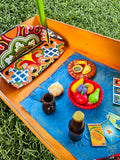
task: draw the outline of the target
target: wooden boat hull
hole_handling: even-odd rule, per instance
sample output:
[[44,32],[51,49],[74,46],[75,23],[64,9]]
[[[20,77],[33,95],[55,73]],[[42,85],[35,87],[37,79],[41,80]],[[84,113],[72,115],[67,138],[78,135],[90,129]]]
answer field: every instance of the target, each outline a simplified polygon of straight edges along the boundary
[[[16,89],[10,85],[5,82],[1,77],[0,80],[0,97],[11,109],[26,125],[37,137],[58,159],[77,159],[69,152],[59,143],[42,128],[30,115],[20,104],[20,102],[32,92],[35,88],[39,86],[39,84],[46,80],[51,74],[55,72],[60,65],[69,57],[74,53],[74,51],[78,52],[83,55],[94,60],[104,64],[119,71],[120,71],[120,65],[119,61],[120,57],[120,41],[116,40],[94,33],[78,28],[59,22],[49,19],[47,19],[48,28],[49,28],[55,32],[62,36],[66,43],[65,50],[64,54],[52,65],[46,70],[30,84],[20,89]],[[37,14],[36,16],[28,20],[23,23],[24,24],[36,25],[39,24],[39,18]],[[10,34],[12,36],[13,33],[9,32],[9,36]]]

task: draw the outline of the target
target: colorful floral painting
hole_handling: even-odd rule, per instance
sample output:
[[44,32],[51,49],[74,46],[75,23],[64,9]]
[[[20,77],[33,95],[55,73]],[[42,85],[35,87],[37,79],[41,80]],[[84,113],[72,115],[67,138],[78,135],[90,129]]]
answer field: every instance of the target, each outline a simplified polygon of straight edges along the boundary
[[[17,25],[19,26],[15,27],[4,33],[0,36],[0,68],[2,68],[2,69],[9,65],[12,61],[20,55],[20,54],[29,49],[40,42],[40,41],[45,40],[46,40],[46,37],[47,31],[44,27],[40,26],[36,26],[26,25],[28,26],[21,25]],[[13,30],[15,30],[14,34],[12,38],[11,37],[7,37],[8,33],[9,32]]]
[[[32,27],[34,26],[27,27],[29,26],[22,27],[24,26],[18,26],[17,36],[14,38],[9,42],[9,46],[2,52],[0,52],[0,65],[2,69],[0,74],[6,81],[14,86],[14,87],[19,88],[24,86],[28,84],[29,83],[42,72],[57,59],[58,59],[63,52],[64,50],[64,43],[61,37],[55,34],[55,33],[48,29],[46,29],[40,26]],[[34,32],[34,34],[30,34],[28,33]],[[21,36],[21,34],[23,35],[25,36]],[[30,35],[25,35],[28,34],[29,34]],[[37,35],[40,34],[39,36]]]

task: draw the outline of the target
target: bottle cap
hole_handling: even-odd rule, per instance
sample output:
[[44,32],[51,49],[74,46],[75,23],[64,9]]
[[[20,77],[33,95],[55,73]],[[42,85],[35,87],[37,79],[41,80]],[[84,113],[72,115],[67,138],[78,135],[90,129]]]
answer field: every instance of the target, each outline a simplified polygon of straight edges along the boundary
[[83,112],[79,111],[76,111],[73,115],[72,117],[75,122],[80,122],[84,120],[84,116]]

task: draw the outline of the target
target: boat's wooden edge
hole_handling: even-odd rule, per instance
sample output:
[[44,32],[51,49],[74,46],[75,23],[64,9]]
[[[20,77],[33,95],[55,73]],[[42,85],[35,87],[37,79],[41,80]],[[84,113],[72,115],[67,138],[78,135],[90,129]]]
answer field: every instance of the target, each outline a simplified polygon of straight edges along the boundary
[[[120,71],[120,65],[119,61],[120,55],[120,41],[118,40],[113,39],[96,33],[79,28],[60,22],[51,19],[47,19],[48,28],[49,28],[55,32],[62,36],[67,43],[69,47],[70,47],[76,51],[80,52],[82,54],[87,57],[110,67],[116,70]],[[39,20],[38,16],[37,17]]]
[[[73,51],[77,51],[79,52],[85,56],[104,64],[110,66],[110,67],[115,69],[120,70],[119,56],[120,46],[120,41],[116,40],[96,34],[85,30],[74,27],[71,26],[54,20],[47,19],[47,21],[48,27],[59,34],[65,39],[66,43],[69,47],[68,46],[68,51],[69,53],[69,50],[71,55]],[[46,79],[49,75],[47,77],[46,74],[46,70],[43,74],[43,77],[41,81],[40,78],[36,78],[36,80],[27,86],[25,88],[18,91],[15,91],[12,87],[7,84],[3,82],[0,85],[0,89],[1,89],[0,93],[0,97],[26,125],[38,138],[58,159],[75,159],[65,148],[48,134],[23,108],[19,103],[19,102],[31,93],[32,90],[37,87],[37,84],[39,84]],[[24,24],[37,25],[39,24],[39,19],[37,15],[35,17],[31,18],[23,23]],[[101,50],[100,45],[102,45],[102,43],[105,48],[106,47],[101,56]],[[63,61],[65,61],[67,57],[66,56],[64,57],[63,55]],[[97,54],[97,50],[96,46],[100,46],[98,48],[99,52]],[[16,101],[14,98],[15,94],[18,98]],[[55,65],[57,69],[57,64],[60,64],[57,61]],[[81,39],[75,38],[76,36],[79,37],[80,35]],[[72,37],[69,36],[71,35],[67,33],[72,33]],[[53,73],[56,69],[50,67],[53,69]],[[95,43],[95,49],[93,44],[91,43]],[[60,28],[64,28],[66,30],[64,30]],[[109,53],[113,55],[111,57]],[[113,56],[115,56],[115,59],[113,59]],[[75,39],[74,43],[73,39]],[[22,116],[21,114],[23,114],[23,118]],[[31,124],[28,122],[32,122]],[[105,61],[102,60],[105,59]]]
[[[49,135],[38,123],[37,125],[37,123],[33,118],[33,123],[30,122],[23,113],[18,110],[17,107],[15,107],[7,97],[0,91],[0,97],[10,108],[23,122],[34,134],[48,149],[52,152],[57,159],[64,160],[70,159],[72,160],[76,160],[76,158],[68,152],[65,148]],[[25,114],[30,114],[25,111],[23,111],[27,113]],[[41,133],[41,129],[42,131],[44,133]],[[28,115],[27,116],[28,118]]]
[[[45,131],[45,129],[40,126],[30,115],[20,104],[21,101],[26,97],[37,87],[39,87],[40,82],[41,83],[54,73],[61,64],[63,64],[65,60],[75,52],[68,47],[65,50],[65,54],[63,55],[54,63],[46,70],[40,75],[32,82],[28,85],[20,89],[16,89],[1,78],[0,79],[0,97],[9,107],[23,122],[46,147],[53,153],[56,158],[61,160],[68,159],[75,160],[76,158],[66,149],[57,141],[50,135]],[[17,98],[14,98],[15,97]]]

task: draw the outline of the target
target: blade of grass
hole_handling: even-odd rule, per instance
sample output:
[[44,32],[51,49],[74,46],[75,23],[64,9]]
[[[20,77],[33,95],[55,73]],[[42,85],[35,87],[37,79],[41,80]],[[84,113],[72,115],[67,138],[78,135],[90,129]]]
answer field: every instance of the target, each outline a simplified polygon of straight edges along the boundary
[[44,11],[44,7],[43,0],[36,0],[36,2],[38,13],[40,20],[40,24],[43,26],[47,28],[47,25]]

